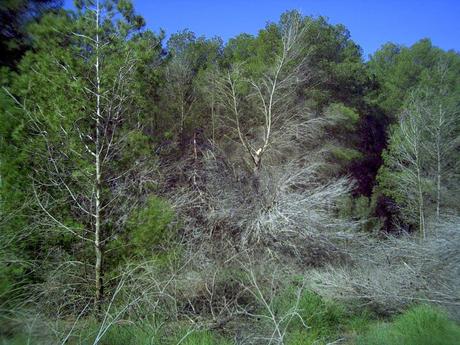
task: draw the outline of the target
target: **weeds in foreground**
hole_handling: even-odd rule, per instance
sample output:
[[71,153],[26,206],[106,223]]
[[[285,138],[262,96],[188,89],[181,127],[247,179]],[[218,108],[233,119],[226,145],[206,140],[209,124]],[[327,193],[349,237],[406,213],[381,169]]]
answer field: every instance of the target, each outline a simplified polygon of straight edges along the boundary
[[[281,342],[285,345],[320,345],[338,341],[352,345],[457,345],[460,338],[460,326],[450,320],[444,311],[435,307],[427,305],[421,305],[415,306],[390,321],[376,320],[375,316],[365,311],[351,311],[341,304],[334,301],[328,300],[309,290],[305,290],[299,298],[295,296],[295,290],[290,288],[277,296],[273,303],[273,310],[279,313],[284,313],[291,308],[294,298],[300,318],[293,319],[289,324],[286,336]],[[179,325],[175,327],[168,327],[171,333],[159,332],[148,325],[132,323],[114,324],[97,344],[102,345],[227,345],[235,344],[232,340],[223,338],[215,332],[200,330]],[[19,334],[12,338],[0,340],[1,345],[34,345],[51,344],[43,339],[39,339],[26,335]],[[94,345],[94,327],[89,327],[80,334],[69,339],[67,345]]]

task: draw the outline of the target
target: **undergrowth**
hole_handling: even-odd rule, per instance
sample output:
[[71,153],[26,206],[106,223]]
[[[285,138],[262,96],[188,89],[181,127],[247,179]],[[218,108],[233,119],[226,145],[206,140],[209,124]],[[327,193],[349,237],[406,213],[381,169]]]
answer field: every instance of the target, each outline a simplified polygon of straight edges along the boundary
[[[447,314],[439,308],[427,305],[417,305],[391,320],[383,320],[365,309],[356,308],[352,310],[337,302],[323,298],[318,294],[305,289],[300,296],[297,308],[298,317],[292,319],[287,326],[287,334],[282,345],[318,345],[339,342],[343,344],[358,345],[454,345],[459,343],[460,335],[460,326],[448,318]],[[115,324],[111,326],[97,344],[102,345],[224,345],[237,344],[231,340],[222,337],[216,333],[204,330],[198,330],[180,325],[169,325],[166,332],[152,324],[128,322],[123,324]],[[97,323],[89,321],[65,343],[69,345],[93,345],[98,331]],[[273,307],[277,314],[282,315],[292,307],[296,300],[295,289],[289,288],[278,295],[273,301]],[[0,340],[0,345],[33,345],[50,344],[49,340],[36,338],[32,334],[26,335],[19,334],[14,337]]]

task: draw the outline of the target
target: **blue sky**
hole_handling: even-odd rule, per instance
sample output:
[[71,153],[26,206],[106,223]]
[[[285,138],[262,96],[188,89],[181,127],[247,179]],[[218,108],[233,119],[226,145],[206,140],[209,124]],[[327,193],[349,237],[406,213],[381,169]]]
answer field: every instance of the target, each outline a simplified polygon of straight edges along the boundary
[[[362,47],[366,57],[387,42],[391,42],[409,45],[424,37],[431,38],[434,44],[444,49],[454,49],[460,52],[460,0],[366,0],[224,0],[133,0],[136,11],[144,17],[150,30],[158,31],[161,27],[169,34],[187,28],[199,35],[204,35],[208,37],[219,36],[226,40],[243,32],[254,34],[269,21],[277,21],[281,13],[289,9],[299,9],[304,15],[327,16],[332,24],[342,23],[351,31],[352,39]],[[71,4],[72,0],[66,0],[66,4]]]

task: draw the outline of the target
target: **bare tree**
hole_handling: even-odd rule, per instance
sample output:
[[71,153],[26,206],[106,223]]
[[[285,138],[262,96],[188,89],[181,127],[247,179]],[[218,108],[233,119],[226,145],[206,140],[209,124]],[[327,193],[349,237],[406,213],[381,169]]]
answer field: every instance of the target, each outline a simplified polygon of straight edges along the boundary
[[431,213],[430,203],[434,199],[436,220],[440,221],[442,200],[442,195],[451,179],[451,172],[456,160],[454,153],[458,138],[458,124],[456,108],[450,97],[444,84],[447,72],[447,66],[442,63],[438,63],[436,73],[439,80],[434,81],[435,86],[429,84],[412,92],[404,109],[398,125],[394,127],[390,140],[389,150],[386,159],[393,190],[402,206],[403,213],[410,219],[416,215],[418,227],[422,238],[426,238],[426,222]]
[[426,201],[425,188],[427,177],[427,157],[425,127],[426,113],[426,104],[413,93],[406,108],[401,116],[398,126],[394,128],[393,132],[391,135],[389,153],[386,159],[386,164],[390,170],[392,182],[395,186],[396,192],[403,196],[403,210],[408,217],[412,217],[415,210],[418,225],[421,237],[426,238],[425,217]]
[[449,93],[446,80],[449,69],[447,63],[441,61],[436,66],[435,74],[439,79],[439,85],[435,91],[428,89],[424,91],[424,95],[427,99],[427,105],[426,128],[428,133],[427,144],[428,152],[433,159],[434,163],[434,167],[436,198],[436,218],[439,222],[441,214],[442,194],[445,187],[445,182],[448,178],[452,169],[452,163],[454,150],[457,144],[458,128],[458,111],[449,102],[450,93]]
[[190,116],[197,99],[196,91],[193,82],[194,74],[192,70],[191,62],[186,56],[178,55],[174,55],[166,68],[166,78],[167,82],[165,90],[166,92],[168,106],[172,108],[174,115],[178,115],[179,131],[181,136],[183,133],[186,119]]
[[199,86],[199,90],[203,98],[205,98],[208,109],[206,109],[210,112],[211,128],[211,139],[214,144],[216,141],[216,133],[218,126],[218,113],[217,90],[217,82],[220,77],[219,75],[216,61],[213,61],[213,65],[207,69],[203,76],[202,81]]
[[415,108],[405,114],[405,118],[403,118],[400,124],[400,127],[405,140],[401,152],[403,159],[411,164],[413,170],[409,170],[409,175],[414,174],[412,183],[415,183],[417,191],[417,198],[419,218],[419,226],[420,232],[423,238],[426,238],[425,227],[425,205],[422,181],[422,173],[423,138],[422,125],[423,119],[420,105],[415,103]]
[[[257,79],[244,77],[240,66],[236,65],[222,75],[217,84],[217,95],[221,105],[227,112],[226,121],[228,126],[235,131],[239,142],[250,157],[253,173],[257,176],[260,172],[263,158],[273,143],[274,132],[281,130],[288,120],[300,113],[296,103],[295,94],[297,87],[307,79],[309,74],[307,63],[308,55],[305,48],[302,44],[302,36],[305,29],[301,16],[297,13],[290,13],[279,27],[281,38],[281,47],[280,52],[276,57],[274,65],[269,67],[263,75]],[[260,138],[252,138],[244,128],[243,119],[250,117],[256,119],[256,123],[261,125],[263,133]],[[251,100],[255,101],[255,107],[250,109],[255,111],[255,115],[247,113],[242,104]],[[242,87],[252,91],[246,93],[240,91]]]

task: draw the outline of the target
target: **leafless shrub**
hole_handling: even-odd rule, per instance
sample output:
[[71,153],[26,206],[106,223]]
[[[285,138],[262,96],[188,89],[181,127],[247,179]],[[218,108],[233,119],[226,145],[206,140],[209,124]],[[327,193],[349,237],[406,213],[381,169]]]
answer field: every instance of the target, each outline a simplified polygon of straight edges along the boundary
[[179,194],[172,195],[173,203],[180,214],[188,216],[188,233],[200,232],[195,237],[203,237],[203,229],[209,233],[225,232],[221,238],[236,240],[243,247],[257,243],[277,242],[278,246],[289,239],[291,246],[306,239],[311,243],[316,238],[324,242],[330,233],[353,229],[356,224],[336,217],[337,201],[352,190],[352,182],[346,178],[342,178],[324,182],[318,172],[320,164],[307,164],[301,160],[293,161],[282,166],[267,166],[262,169],[260,175],[255,179],[253,175],[225,160],[225,156],[218,155],[209,150],[202,158],[202,167],[199,173],[198,183],[188,188],[185,194],[182,189]]
[[400,311],[410,304],[417,302],[435,303],[447,307],[457,319],[460,315],[459,273],[460,267],[460,253],[459,249],[460,237],[458,230],[459,218],[454,218],[434,225],[438,227],[438,234],[429,236],[424,240],[418,241],[413,236],[407,235],[399,238],[390,237],[385,240],[379,240],[367,238],[354,244],[355,248],[349,251],[355,262],[353,266],[331,267],[311,273],[314,289],[319,293],[337,299],[342,299],[346,301],[358,301],[371,307],[382,314],[392,314]]
[[265,193],[264,202],[247,226],[245,237],[259,239],[265,232],[275,236],[276,233],[295,231],[303,233],[315,234],[327,229],[341,229],[351,225],[333,216],[336,200],[349,192],[352,186],[349,180],[344,178],[326,183],[321,183],[316,173],[317,166],[311,165],[306,167],[295,164],[289,164],[281,170],[268,175],[263,183]]

